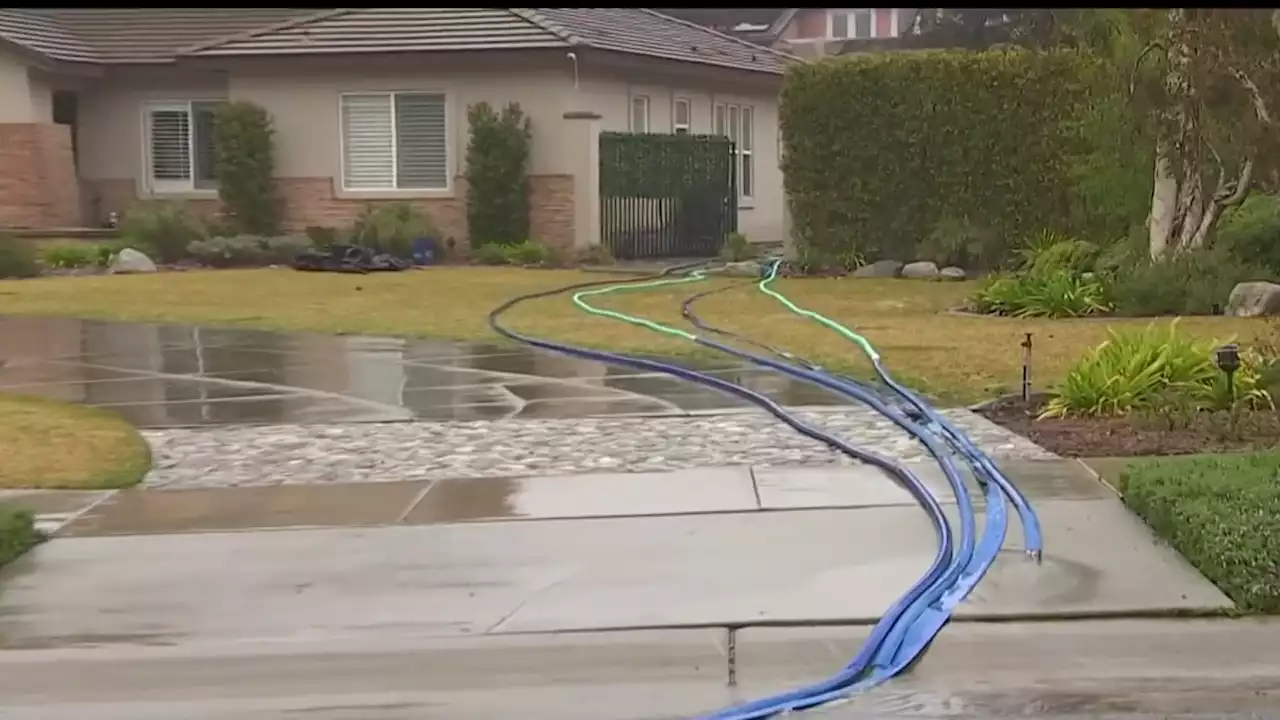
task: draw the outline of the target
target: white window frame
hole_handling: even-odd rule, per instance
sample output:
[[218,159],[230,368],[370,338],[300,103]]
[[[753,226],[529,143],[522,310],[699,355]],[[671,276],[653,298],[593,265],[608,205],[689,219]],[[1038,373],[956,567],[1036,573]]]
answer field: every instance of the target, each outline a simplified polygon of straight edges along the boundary
[[[735,182],[740,199],[750,201],[754,194],[755,185],[758,177],[754,163],[755,130],[756,126],[753,106],[740,103],[715,103],[713,107],[712,122],[712,133],[731,138],[737,137],[734,143],[735,165],[734,164]],[[749,165],[752,182],[752,194],[748,195],[744,191],[742,181],[744,174],[744,167]],[[751,130],[749,134],[743,131],[748,124],[745,119],[748,115],[751,119],[749,125]],[[737,124],[736,132],[730,133],[729,123]],[[748,142],[744,143],[742,138],[747,138]]]
[[[142,151],[145,183],[150,194],[193,194],[198,193],[217,194],[216,180],[212,187],[196,188],[196,130],[194,106],[198,104],[216,104],[228,102],[221,98],[197,98],[186,100],[176,100],[145,102],[142,108],[141,126],[142,130]],[[158,112],[186,112],[188,119],[187,148],[189,176],[186,180],[162,180],[154,177],[152,123],[152,114]]]
[[[877,37],[877,21],[875,9],[871,8],[862,8],[846,9],[827,9],[827,40],[870,39]],[[866,38],[859,37],[855,34],[856,28],[855,16],[860,14],[870,15],[869,29],[870,33]],[[846,21],[847,36],[839,37],[834,34],[834,21],[837,16],[844,16]]]
[[[674,97],[672,107],[672,126],[674,134],[688,134],[692,132],[692,104],[689,98],[685,97]],[[684,109],[685,119],[683,123],[679,121],[680,115],[679,109],[683,106]]]
[[[339,183],[343,194],[360,196],[379,195],[394,197],[408,197],[448,195],[454,193],[455,153],[453,138],[453,99],[450,93],[443,90],[429,89],[407,89],[403,90],[374,90],[341,92],[338,99]],[[395,97],[399,95],[429,95],[442,97],[444,104],[445,164],[445,186],[438,188],[398,188],[399,160],[398,130],[395,115]],[[344,104],[347,97],[388,96],[391,102],[392,186],[387,188],[351,188],[347,186],[346,134]]]
[[[651,102],[649,97],[645,95],[631,95],[629,101],[629,118],[628,125],[632,133],[647,133],[651,132]],[[637,101],[643,106],[643,128],[637,127],[636,117]]]

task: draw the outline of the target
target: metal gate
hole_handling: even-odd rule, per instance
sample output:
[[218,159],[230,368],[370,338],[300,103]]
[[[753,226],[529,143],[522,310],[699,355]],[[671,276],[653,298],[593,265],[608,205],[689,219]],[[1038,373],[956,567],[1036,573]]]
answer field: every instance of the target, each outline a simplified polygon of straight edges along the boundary
[[733,143],[725,137],[705,135],[673,135],[608,132],[600,135],[601,240],[616,259],[675,257],[685,258],[712,257],[719,253],[726,235],[737,230],[737,205]]

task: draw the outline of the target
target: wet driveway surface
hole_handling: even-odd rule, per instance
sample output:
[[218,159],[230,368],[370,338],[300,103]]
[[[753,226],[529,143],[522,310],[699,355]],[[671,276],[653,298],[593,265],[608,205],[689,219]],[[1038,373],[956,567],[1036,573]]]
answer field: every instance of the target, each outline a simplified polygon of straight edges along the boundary
[[[738,399],[667,377],[498,344],[267,332],[256,330],[104,322],[62,318],[0,317],[0,391],[42,395],[111,409],[143,428],[282,423],[380,422],[410,420],[457,421],[663,415],[667,416],[750,407]],[[844,401],[821,390],[735,365],[702,363],[700,368],[755,389],[788,406],[841,405]]]

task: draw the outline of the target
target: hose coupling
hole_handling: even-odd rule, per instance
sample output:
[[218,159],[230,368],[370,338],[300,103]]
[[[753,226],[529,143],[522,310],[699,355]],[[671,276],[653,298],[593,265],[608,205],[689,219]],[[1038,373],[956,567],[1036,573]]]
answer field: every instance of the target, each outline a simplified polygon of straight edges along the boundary
[[1042,550],[1034,549],[1028,549],[1026,552],[1028,556],[1038,564],[1038,565],[1042,563],[1042,559],[1043,555]]

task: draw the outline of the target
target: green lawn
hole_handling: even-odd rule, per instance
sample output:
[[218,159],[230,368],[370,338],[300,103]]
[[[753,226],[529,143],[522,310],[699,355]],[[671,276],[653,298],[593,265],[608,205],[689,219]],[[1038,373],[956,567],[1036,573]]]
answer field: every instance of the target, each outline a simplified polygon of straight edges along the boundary
[[1150,459],[1133,462],[1121,473],[1120,483],[1125,503],[1245,611],[1280,613],[1280,453],[1274,451],[1251,454]]
[[[446,267],[417,272],[364,275],[304,273],[283,269],[191,272],[133,276],[62,277],[0,282],[0,312],[135,320],[239,325],[271,329],[493,340],[485,318],[488,310],[514,295],[607,276],[576,271]],[[1034,333],[1033,381],[1040,386],[1058,379],[1081,352],[1105,339],[1107,326],[1143,326],[1143,320],[1035,320],[959,317],[943,312],[962,303],[973,283],[937,283],[903,280],[843,279],[781,280],[776,287],[797,303],[847,324],[869,337],[898,376],[944,400],[972,401],[1017,388],[1024,332]],[[856,349],[829,330],[794,316],[749,285],[699,302],[698,310],[706,321],[749,334],[837,368],[857,371],[866,369]],[[573,308],[567,295],[528,303],[510,315],[511,324],[524,332],[598,347],[679,355],[696,352],[691,344],[615,321],[587,316]],[[679,300],[694,291],[732,281],[717,278],[706,283],[644,293],[619,294],[599,300],[602,305],[682,326]],[[1231,318],[1186,318],[1180,326],[1191,334],[1222,339],[1233,336],[1244,343],[1269,330],[1265,322]]]
[[148,446],[131,425],[117,416],[104,411],[45,398],[0,394],[0,488],[76,489],[81,490],[124,487],[138,483],[150,467],[150,454]]

